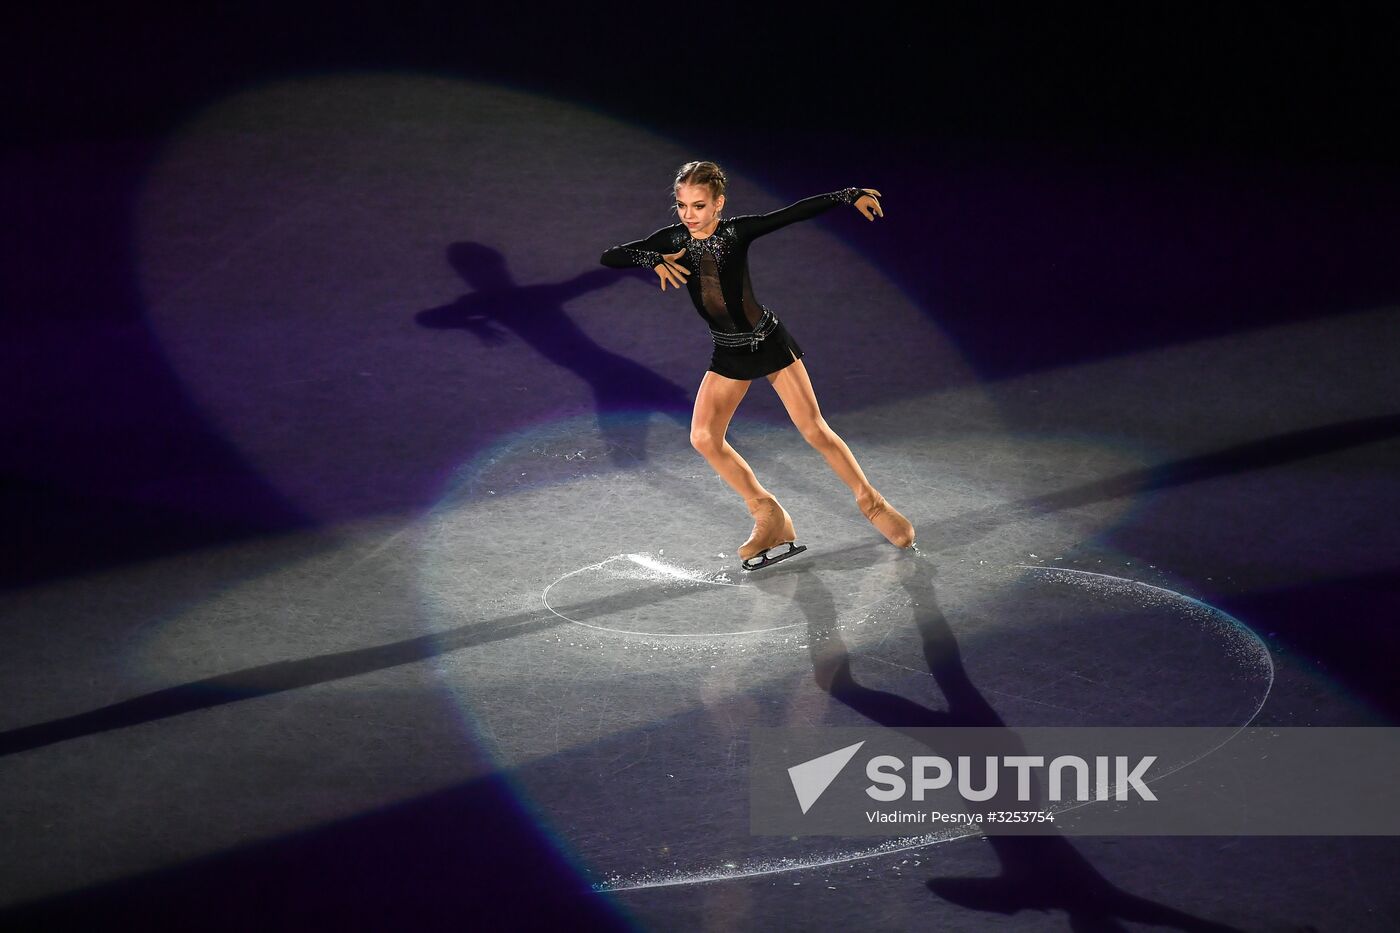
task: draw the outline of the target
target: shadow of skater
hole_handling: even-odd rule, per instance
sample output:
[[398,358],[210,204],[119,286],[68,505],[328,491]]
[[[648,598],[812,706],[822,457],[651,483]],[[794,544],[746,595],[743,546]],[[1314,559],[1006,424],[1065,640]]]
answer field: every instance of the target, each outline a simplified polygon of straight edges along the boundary
[[488,346],[503,343],[509,330],[552,363],[576,373],[593,391],[599,427],[605,438],[610,459],[619,466],[645,459],[646,420],[635,417],[636,412],[660,412],[689,428],[692,394],[646,367],[598,345],[563,312],[562,305],[573,298],[622,279],[613,269],[589,271],[564,282],[525,286],[513,282],[501,252],[476,242],[456,242],[447,247],[446,260],[472,290],[449,304],[420,311],[414,316],[417,323],[425,328],[467,330]]
[[[902,585],[908,594],[927,667],[946,700],[947,710],[933,710],[898,695],[864,686],[854,679],[849,655],[837,629],[834,599],[813,573],[802,573],[796,601],[807,617],[815,682],[834,698],[876,723],[897,730],[932,727],[974,727],[997,730],[985,748],[978,747],[977,754],[1025,754],[1024,745],[970,680],[962,664],[958,644],[936,601],[932,564],[916,552],[899,556]],[[932,878],[926,886],[947,901],[967,908],[1011,915],[1025,909],[1065,911],[1073,931],[1123,931],[1122,920],[1192,931],[1239,931],[1234,927],[1201,919],[1121,890],[1103,877],[1071,843],[1046,823],[1037,835],[984,835],[1001,863],[1001,874],[990,878]],[[982,811],[1038,809],[1036,802],[1017,802],[1006,789],[990,800],[966,805]]]

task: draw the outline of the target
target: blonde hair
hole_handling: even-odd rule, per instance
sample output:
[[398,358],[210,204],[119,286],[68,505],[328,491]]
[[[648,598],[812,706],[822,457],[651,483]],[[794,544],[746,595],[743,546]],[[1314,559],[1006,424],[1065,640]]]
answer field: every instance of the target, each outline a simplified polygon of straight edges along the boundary
[[[711,161],[692,161],[684,164],[677,171],[672,189],[673,201],[681,185],[685,184],[709,187],[712,198],[717,199],[725,194],[727,185],[727,176],[717,164]],[[673,202],[672,209],[676,209]]]

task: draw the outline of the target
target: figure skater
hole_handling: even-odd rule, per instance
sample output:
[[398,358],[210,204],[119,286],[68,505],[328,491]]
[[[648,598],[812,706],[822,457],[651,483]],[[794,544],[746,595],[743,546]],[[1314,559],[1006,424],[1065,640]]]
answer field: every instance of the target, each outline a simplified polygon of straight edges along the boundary
[[[832,430],[822,416],[803,361],[803,351],[772,311],[755,300],[747,266],[747,247],[756,238],[800,220],[810,219],[838,204],[854,205],[869,221],[883,216],[877,190],[856,188],[811,197],[770,213],[721,219],[728,178],[716,163],[691,161],[680,167],[673,184],[674,208],[681,222],[661,229],[642,240],[615,246],[602,253],[601,264],[615,268],[635,266],[655,269],[662,289],[685,285],[700,316],[708,325],[715,345],[711,362],[698,390],[692,415],[691,444],[743,499],[755,523],[749,539],[738,549],[744,570],[756,570],[805,550],[796,544],[791,516],[758,481],[750,466],[726,440],[727,426],[753,379],[767,377],[797,428],[853,492],[860,511],[889,541],[901,549],[914,545],[915,528],[872,487],[846,443]],[[788,550],[770,558],[768,550],[787,544]]]

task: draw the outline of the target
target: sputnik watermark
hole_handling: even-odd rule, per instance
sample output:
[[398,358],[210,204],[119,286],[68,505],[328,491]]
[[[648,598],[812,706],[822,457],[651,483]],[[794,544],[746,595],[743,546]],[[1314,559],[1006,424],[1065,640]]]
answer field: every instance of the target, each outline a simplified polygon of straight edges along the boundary
[[1400,729],[1368,727],[1084,727],[1011,729],[1003,727],[753,728],[750,750],[750,831],[762,835],[896,835],[963,831],[970,826],[987,833],[1102,835],[1400,835],[1400,799],[1392,777],[1400,771]]
[[865,817],[870,823],[895,824],[960,824],[973,825],[997,823],[1053,823],[1055,819],[1054,811],[1008,811],[996,810],[984,812],[906,811],[891,812],[881,811],[865,811]]
[[[960,799],[974,804],[1004,799],[1000,777],[1004,770],[1014,772],[1017,803],[1029,803],[1039,798],[1032,784],[1038,769],[1044,769],[1050,801],[1129,800],[1132,793],[1145,802],[1158,799],[1143,780],[1157,756],[1140,757],[1134,765],[1128,756],[1094,756],[1094,766],[1078,755],[1059,755],[1047,764],[1044,755],[983,756],[980,782],[976,782],[974,756],[959,756],[953,761],[938,755],[915,755],[909,760],[893,755],[874,755],[866,761],[866,796],[883,804],[905,801],[923,802],[929,794],[955,786]],[[934,810],[900,811],[864,810],[868,823],[911,825],[1012,823],[1054,823],[1054,812],[1040,809],[1017,810],[993,809],[969,812]],[[861,747],[863,741],[792,766],[787,770],[793,791],[803,813],[808,812]],[[1072,788],[1073,794],[1066,798],[1065,789]],[[902,773],[908,765],[908,780]]]
[[[1142,780],[1157,756],[1145,756],[1130,767],[1129,756],[1094,756],[1094,790],[1090,790],[1091,765],[1083,758],[1075,755],[1059,755],[1047,766],[1042,755],[985,756],[979,787],[974,786],[974,768],[972,756],[958,756],[956,767],[942,756],[914,756],[910,764],[912,779],[907,781],[900,773],[906,763],[896,756],[882,755],[870,759],[865,770],[872,783],[865,791],[873,799],[884,802],[900,800],[909,795],[916,801],[923,801],[927,792],[948,788],[956,775],[956,790],[965,801],[982,802],[997,798],[1001,787],[999,776],[1005,768],[1016,771],[1016,801],[1032,801],[1032,770],[1044,767],[1048,776],[1048,798],[1053,801],[1068,799],[1080,801],[1117,799],[1124,802],[1135,792],[1141,800],[1154,801],[1158,799]],[[1065,772],[1073,769],[1074,795],[1065,797]],[[1117,781],[1110,781],[1115,764]]]

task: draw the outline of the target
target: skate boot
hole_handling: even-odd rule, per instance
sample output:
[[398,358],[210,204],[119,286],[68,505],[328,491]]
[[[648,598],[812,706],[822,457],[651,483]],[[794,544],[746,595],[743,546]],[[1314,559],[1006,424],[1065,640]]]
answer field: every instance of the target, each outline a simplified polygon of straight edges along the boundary
[[866,495],[857,497],[857,505],[868,520],[895,546],[905,548],[912,546],[915,539],[915,531],[911,523],[876,491],[872,487]]
[[[747,571],[757,570],[806,550],[805,546],[795,546],[795,533],[790,516],[772,496],[746,500],[746,505],[756,521],[749,539],[738,549],[743,569]],[[768,551],[787,544],[787,550],[771,556]]]

